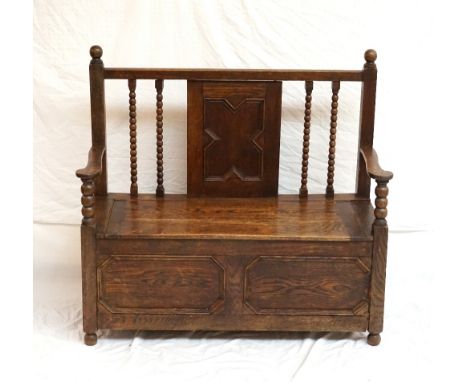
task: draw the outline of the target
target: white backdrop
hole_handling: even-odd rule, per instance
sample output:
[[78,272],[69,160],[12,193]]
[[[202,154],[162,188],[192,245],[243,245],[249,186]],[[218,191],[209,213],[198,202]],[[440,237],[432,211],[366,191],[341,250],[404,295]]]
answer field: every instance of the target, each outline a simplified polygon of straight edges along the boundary
[[[44,379],[51,376],[43,361],[59,355],[55,349],[67,349],[61,356],[81,354],[79,343],[80,323],[79,277],[68,277],[67,269],[73,264],[73,274],[79,271],[79,243],[76,239],[80,217],[80,183],[73,173],[85,164],[91,140],[88,79],[89,47],[96,43],[104,48],[103,62],[107,66],[242,68],[293,68],[360,69],[363,64],[363,52],[369,47],[377,50],[378,81],[375,144],[383,167],[394,172],[389,194],[390,258],[394,273],[405,268],[405,277],[389,273],[389,311],[394,313],[393,335],[401,341],[405,341],[405,331],[418,331],[431,335],[441,313],[467,309],[455,291],[467,290],[462,282],[466,251],[461,239],[465,233],[466,147],[466,79],[467,56],[462,37],[467,35],[462,2],[398,1],[229,1],[157,1],[35,0],[34,14],[34,219],[37,224],[35,232],[35,323],[38,366]],[[166,81],[164,95],[165,188],[168,193],[184,193],[186,188],[186,89],[183,81]],[[109,190],[127,192],[129,186],[128,91],[125,81],[108,81],[106,85],[109,179]],[[299,189],[303,122],[304,92],[303,83],[284,83],[280,169],[280,193],[296,193]],[[355,84],[341,84],[337,144],[336,188],[339,193],[354,190],[354,180],[360,88]],[[153,192],[155,183],[155,160],[154,83],[139,81],[137,89],[138,123],[138,163],[140,192]],[[313,96],[310,175],[311,192],[321,192],[325,186],[330,102],[330,83],[315,85]],[[305,351],[303,367],[309,370],[317,359],[310,356],[309,347],[324,346],[336,360],[349,366],[349,352],[339,350],[340,342],[292,341]],[[409,354],[423,354],[416,364],[422,366],[432,364],[437,355],[430,353],[424,341],[401,342]],[[68,324],[61,332],[55,330],[57,324],[50,316],[51,309]],[[114,342],[126,361],[125,339],[114,338]],[[393,342],[393,347],[387,347],[385,357],[397,356],[400,344]],[[283,380],[293,380],[297,366],[294,362]],[[76,224],[70,230],[40,223]],[[379,376],[377,365],[365,376],[371,380]],[[442,332],[433,346],[443,348],[441,336],[458,336]],[[51,279],[61,284],[60,291],[51,292]],[[358,346],[359,351],[375,360],[376,355]],[[100,356],[112,365],[103,352]],[[452,318],[447,326],[456,324]]]

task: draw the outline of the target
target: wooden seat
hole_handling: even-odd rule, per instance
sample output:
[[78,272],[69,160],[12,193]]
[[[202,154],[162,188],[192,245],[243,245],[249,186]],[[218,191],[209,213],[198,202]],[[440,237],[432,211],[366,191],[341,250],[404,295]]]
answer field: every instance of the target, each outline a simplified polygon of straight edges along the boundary
[[[388,184],[393,174],[380,168],[373,143],[376,81],[377,75],[375,50],[366,51],[364,69],[339,71],[295,70],[164,69],[105,68],[101,59],[103,49],[94,45],[90,51],[92,58],[90,66],[92,141],[87,166],[75,172],[82,182],[82,227],[83,325],[86,345],[96,344],[98,329],[294,331],[369,331],[368,344],[378,345],[383,327],[383,316],[388,227],[386,223]],[[164,189],[163,134],[163,96],[164,80],[187,79],[187,195],[168,195]],[[130,188],[128,194],[107,193],[107,158],[104,84],[106,80],[127,80],[129,92]],[[305,86],[305,103],[301,174],[296,195],[278,195],[282,89],[282,81],[303,81]],[[362,82],[360,131],[355,193],[335,194],[334,181],[339,91],[342,80]],[[156,184],[153,194],[140,194],[138,188],[136,81],[153,80],[155,87]],[[323,174],[326,185],[323,195],[310,195],[308,191],[309,146],[313,106],[312,95],[314,81],[330,81],[331,97],[327,173]],[[370,200],[371,178],[377,182],[374,207]]]
[[158,198],[154,195],[141,195],[135,199],[126,194],[110,194],[105,198],[97,198],[95,207],[100,213],[97,218],[97,239],[125,238],[130,239],[204,239],[249,240],[291,240],[314,241],[372,241],[372,225],[374,218],[373,207],[369,201],[349,195],[331,199],[318,195],[305,201],[296,196],[284,195],[262,198],[212,198],[188,197],[184,195],[169,195],[164,198]]

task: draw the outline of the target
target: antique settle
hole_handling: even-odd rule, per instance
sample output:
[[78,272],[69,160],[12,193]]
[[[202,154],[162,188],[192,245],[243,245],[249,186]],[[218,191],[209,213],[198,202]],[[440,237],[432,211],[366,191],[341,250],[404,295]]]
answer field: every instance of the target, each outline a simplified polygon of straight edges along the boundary
[[[377,68],[375,50],[366,50],[363,70],[270,70],[106,68],[101,59],[103,51],[98,45],[90,48],[92,59],[89,66],[91,99],[92,145],[86,167],[75,172],[82,182],[82,242],[83,322],[86,345],[96,345],[98,329],[273,331],[368,331],[368,344],[378,346],[383,328],[384,297],[388,231],[387,224],[387,185],[393,174],[380,168],[373,145]],[[187,80],[187,195],[165,195],[163,173],[163,94],[164,80]],[[129,88],[130,187],[129,194],[107,193],[105,80],[126,80]],[[278,183],[282,96],[282,81],[302,81],[305,85],[305,107],[301,177],[298,195],[278,195]],[[348,194],[334,194],[334,175],[339,91],[341,81],[356,81],[362,83],[356,192]],[[331,116],[326,190],[321,195],[309,194],[307,186],[313,84],[317,81],[329,81],[331,85]],[[136,87],[139,80],[154,80],[156,96],[156,164],[157,183],[154,194],[138,193]],[[371,177],[376,181],[375,209],[370,200]]]

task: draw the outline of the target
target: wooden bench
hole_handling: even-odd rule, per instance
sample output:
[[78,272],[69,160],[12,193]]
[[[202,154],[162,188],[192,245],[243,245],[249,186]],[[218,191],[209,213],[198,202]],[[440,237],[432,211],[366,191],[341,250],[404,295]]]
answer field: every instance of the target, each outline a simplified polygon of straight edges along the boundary
[[[369,331],[368,344],[378,345],[383,327],[384,297],[387,244],[387,184],[393,174],[381,169],[373,145],[377,68],[375,50],[366,51],[364,69],[353,71],[105,68],[101,59],[102,50],[98,45],[90,48],[92,60],[89,65],[91,96],[92,143],[87,166],[75,172],[82,181],[82,227],[83,324],[87,346],[97,343],[97,329],[156,330],[292,331]],[[187,195],[165,195],[163,180],[163,83],[170,79],[187,80],[188,97],[187,150]],[[128,80],[131,184],[129,194],[107,193],[106,127],[104,84],[106,80]],[[298,195],[278,195],[279,149],[280,145],[282,81],[303,81],[305,85],[305,108],[301,181]],[[339,89],[342,81],[362,82],[358,164],[356,192],[351,194],[334,194],[335,151]],[[307,187],[312,94],[314,81],[330,81],[332,95],[327,184],[324,195],[309,195]],[[156,91],[157,184],[154,194],[139,194],[137,180],[137,140],[136,85],[138,80],[154,80]],[[377,181],[375,207],[370,202],[371,177]]]

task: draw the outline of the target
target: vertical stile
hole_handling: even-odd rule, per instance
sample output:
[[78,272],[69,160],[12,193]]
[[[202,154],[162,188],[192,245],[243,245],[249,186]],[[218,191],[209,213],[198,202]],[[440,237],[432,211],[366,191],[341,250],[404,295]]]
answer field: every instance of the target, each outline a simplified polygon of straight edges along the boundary
[[326,196],[334,196],[334,189],[333,185],[334,181],[335,156],[336,148],[336,133],[337,125],[338,103],[338,94],[340,87],[340,81],[332,81],[332,100],[331,107],[330,130],[329,144],[328,167],[327,179]]
[[137,143],[136,120],[136,79],[128,79],[129,95],[129,116],[130,138],[130,152],[131,182],[130,193],[133,197],[138,195],[137,174]]
[[164,196],[163,175],[163,97],[162,93],[164,85],[164,79],[157,79],[155,82],[155,87],[157,91],[156,103],[156,107],[157,143],[157,184],[156,195],[160,197]]
[[302,171],[301,176],[301,185],[299,195],[301,197],[307,197],[308,195],[307,183],[308,177],[308,169],[309,149],[310,131],[311,109],[311,102],[312,98],[311,94],[313,89],[313,81],[305,81],[305,88],[306,92],[305,101],[304,126],[303,139]]
[[[105,69],[102,59],[103,49],[99,46],[95,45],[90,48],[90,54],[92,58],[89,67],[90,92],[91,108],[92,145],[97,148],[106,147],[106,119],[104,73]],[[102,171],[100,175],[95,178],[96,194],[100,196],[107,195],[107,153],[105,151],[102,157]]]
[[362,158],[359,154],[360,149],[371,148],[373,147],[374,126],[375,114],[376,89],[377,75],[377,68],[375,62],[377,58],[376,50],[370,49],[365,52],[364,57],[366,62],[363,67],[363,79],[361,93],[360,129],[359,145],[358,150],[358,163],[356,185],[356,192],[361,196],[370,197],[370,178],[367,173],[365,164]]

